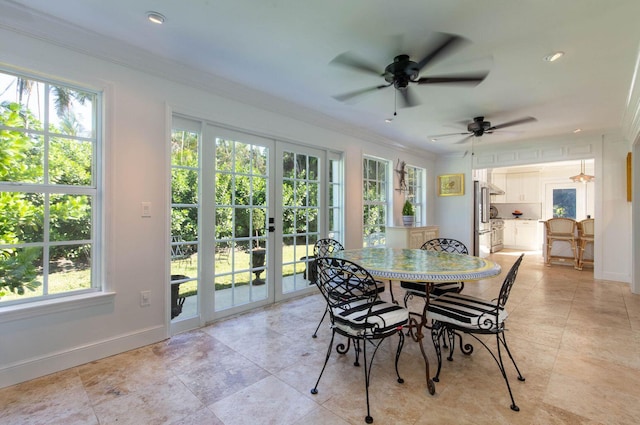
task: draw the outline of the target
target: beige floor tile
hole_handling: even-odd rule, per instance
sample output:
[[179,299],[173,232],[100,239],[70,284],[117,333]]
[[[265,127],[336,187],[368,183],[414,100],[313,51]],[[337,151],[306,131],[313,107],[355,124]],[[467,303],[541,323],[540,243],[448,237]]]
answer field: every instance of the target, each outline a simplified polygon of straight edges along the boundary
[[198,399],[177,377],[172,377],[160,385],[149,385],[146,391],[143,390],[100,403],[94,407],[101,425],[118,425],[161,424],[179,421],[205,406]]
[[[324,302],[318,294],[282,302],[233,317],[152,345],[0,390],[0,424],[176,424],[197,425],[269,424],[322,425],[362,424],[366,413],[364,368],[354,366],[354,350],[342,356],[333,350],[315,396],[310,393],[323,366],[332,331],[326,319],[315,338],[311,337],[324,311]],[[418,344],[407,335],[399,366],[404,383],[398,384],[394,367],[396,337],[384,341],[375,358],[371,375],[370,395],[372,416],[377,424],[423,425],[456,424],[563,425],[640,424],[640,356],[640,296],[631,294],[627,284],[594,280],[591,268],[580,271],[561,265],[545,266],[538,255],[526,253],[508,304],[507,339],[526,382],[519,382],[511,364],[505,358],[510,383],[520,412],[512,412],[507,388],[494,360],[479,343],[465,337],[476,348],[469,357],[455,350],[453,363],[445,359],[435,395],[427,393],[424,361]],[[465,284],[465,293],[490,298],[497,296],[504,274],[495,278]],[[436,357],[429,330],[425,330],[423,345],[429,360],[431,377],[436,374]],[[506,273],[520,252],[504,251],[493,256]],[[419,312],[425,304],[422,298],[409,299],[409,309]],[[393,285],[395,298],[403,303],[403,294],[397,281]],[[486,336],[482,339],[495,350],[495,339]],[[381,296],[389,301],[392,293],[387,289]],[[346,340],[336,337],[335,345]]]
[[222,420],[225,425],[252,425],[257,423],[266,424],[280,424],[285,425],[294,423],[317,407],[316,403],[304,396],[294,389],[273,376],[270,376],[228,397],[209,406],[212,411]]

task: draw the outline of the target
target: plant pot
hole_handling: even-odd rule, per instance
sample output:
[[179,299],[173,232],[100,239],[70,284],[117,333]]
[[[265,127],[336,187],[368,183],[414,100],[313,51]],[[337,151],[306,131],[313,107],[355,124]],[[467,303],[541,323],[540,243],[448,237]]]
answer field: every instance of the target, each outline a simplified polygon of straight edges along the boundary
[[266,282],[260,278],[260,274],[264,271],[261,269],[255,270],[255,268],[260,268],[264,266],[265,262],[265,258],[266,250],[263,248],[255,248],[251,250],[251,267],[255,276],[253,283],[255,285],[260,285]]
[[410,227],[414,226],[414,216],[403,216],[403,222],[404,226]]

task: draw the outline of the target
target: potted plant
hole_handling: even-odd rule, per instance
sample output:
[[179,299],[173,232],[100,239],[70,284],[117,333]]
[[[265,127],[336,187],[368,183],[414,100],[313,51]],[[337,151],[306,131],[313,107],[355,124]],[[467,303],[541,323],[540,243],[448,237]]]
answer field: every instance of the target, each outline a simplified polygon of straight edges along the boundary
[[409,200],[406,200],[403,206],[402,212],[403,216],[403,222],[405,226],[413,226],[414,224],[414,215],[415,213],[413,205],[411,204]]

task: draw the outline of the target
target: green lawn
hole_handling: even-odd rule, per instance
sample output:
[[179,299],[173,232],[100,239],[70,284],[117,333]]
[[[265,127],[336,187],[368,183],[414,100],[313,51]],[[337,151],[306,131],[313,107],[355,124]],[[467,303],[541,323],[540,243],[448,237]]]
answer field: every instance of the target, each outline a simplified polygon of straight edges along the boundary
[[[54,294],[72,291],[90,287],[90,269],[76,270],[76,269],[69,270],[52,273],[49,278],[49,293]],[[172,261],[171,268],[171,274],[180,274],[192,277],[197,277],[198,261],[198,254],[194,254],[188,259]],[[217,290],[230,287],[232,283],[231,264],[224,259],[216,259],[215,270],[217,276],[215,284]],[[232,254],[238,268],[248,268],[250,254],[242,250],[237,250]],[[1,301],[19,300],[28,297],[42,296],[42,287],[40,286],[34,292],[27,290],[23,296],[10,293],[2,298]],[[195,295],[196,291],[197,281],[191,281],[180,285],[180,295],[185,296]],[[296,273],[302,273],[305,269],[305,264],[298,264],[295,271],[293,263],[283,266],[283,276],[288,276]],[[284,264],[294,261],[294,246],[285,246],[282,251]],[[236,286],[248,284],[250,272],[244,273],[246,280],[236,275]],[[305,246],[297,245],[295,249],[295,256],[299,260],[304,254]],[[312,253],[314,247],[310,244],[308,253]],[[37,281],[42,282],[41,275]]]

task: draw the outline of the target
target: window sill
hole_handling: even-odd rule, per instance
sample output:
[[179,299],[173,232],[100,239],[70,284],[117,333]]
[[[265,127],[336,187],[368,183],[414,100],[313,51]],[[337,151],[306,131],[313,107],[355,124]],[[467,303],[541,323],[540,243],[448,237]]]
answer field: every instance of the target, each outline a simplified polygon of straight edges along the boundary
[[78,309],[86,308],[113,303],[115,296],[115,292],[94,292],[90,293],[66,297],[47,300],[25,304],[13,305],[4,307],[0,307],[0,324],[20,320]]

